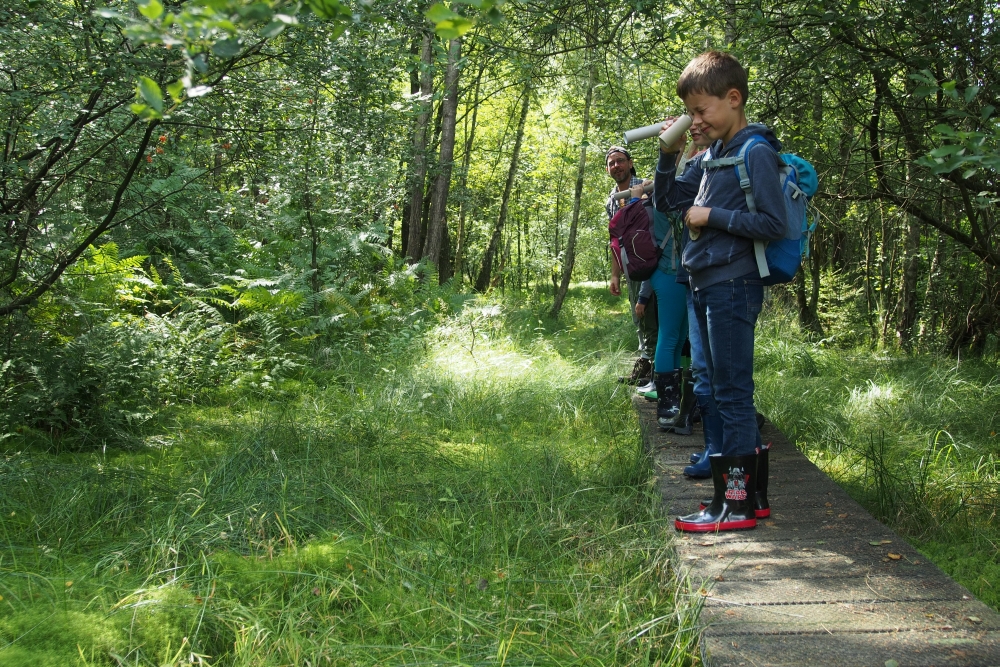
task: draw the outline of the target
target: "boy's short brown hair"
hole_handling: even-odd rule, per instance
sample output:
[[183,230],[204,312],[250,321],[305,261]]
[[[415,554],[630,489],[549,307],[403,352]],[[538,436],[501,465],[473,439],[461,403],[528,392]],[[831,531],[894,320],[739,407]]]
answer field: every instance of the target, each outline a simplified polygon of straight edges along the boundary
[[677,82],[676,90],[679,97],[683,100],[689,95],[699,93],[721,98],[731,89],[736,89],[741,95],[744,107],[748,97],[748,80],[747,73],[737,60],[730,54],[714,50],[703,53],[691,61],[685,68]]

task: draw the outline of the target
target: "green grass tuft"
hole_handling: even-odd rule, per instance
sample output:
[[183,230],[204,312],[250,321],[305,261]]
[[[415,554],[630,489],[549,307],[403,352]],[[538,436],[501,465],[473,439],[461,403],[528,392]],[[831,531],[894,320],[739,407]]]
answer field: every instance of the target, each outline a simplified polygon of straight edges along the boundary
[[147,434],[145,449],[95,454],[50,453],[10,443],[0,466],[2,537],[0,551],[0,662],[7,664],[156,665],[419,664],[685,665],[694,663],[697,607],[669,567],[670,526],[659,514],[627,389],[614,381],[623,364],[620,342],[632,339],[620,304],[596,288],[577,287],[558,323],[543,316],[548,304],[534,299],[518,305],[475,300],[444,307],[437,326],[384,346],[394,352],[378,358],[346,352],[330,355],[298,381],[284,385],[281,402],[268,402],[235,394],[206,407],[178,411],[169,428]]
[[962,361],[940,356],[895,354],[864,349],[841,350],[806,341],[788,313],[769,309],[758,325],[756,367],[757,405],[782,431],[878,518],[897,529],[943,569],[992,607],[1000,609],[1000,530],[995,519],[1000,497],[1000,377],[996,363],[982,360]]

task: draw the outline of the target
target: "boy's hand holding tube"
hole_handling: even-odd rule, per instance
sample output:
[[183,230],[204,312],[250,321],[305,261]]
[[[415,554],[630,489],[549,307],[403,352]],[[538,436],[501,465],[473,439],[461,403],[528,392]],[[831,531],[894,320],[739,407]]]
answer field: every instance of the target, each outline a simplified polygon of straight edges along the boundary
[[[687,137],[683,132],[675,143],[669,146],[665,146],[661,140],[660,144],[660,148],[662,152],[666,154],[679,153],[683,151],[687,143]],[[661,134],[674,124],[678,119],[680,117],[669,117],[663,122]]]
[[685,211],[684,219],[689,231],[689,235],[692,241],[697,240],[701,232],[701,228],[707,226],[711,209],[710,207],[692,206]]

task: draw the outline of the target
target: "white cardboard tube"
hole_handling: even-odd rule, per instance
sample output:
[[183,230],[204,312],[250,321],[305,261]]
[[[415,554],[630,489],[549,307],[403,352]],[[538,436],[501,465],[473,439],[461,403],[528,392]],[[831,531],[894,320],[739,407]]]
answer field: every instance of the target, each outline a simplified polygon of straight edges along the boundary
[[626,131],[623,136],[625,146],[634,142],[654,137],[660,134],[663,122]]
[[686,114],[683,114],[675,120],[673,124],[659,135],[660,142],[662,147],[668,148],[677,142],[680,138],[690,127],[692,123],[691,117]]
[[[625,189],[627,190],[617,192],[612,195],[614,199],[625,199],[630,197],[630,189]],[[653,189],[653,182],[644,184],[643,192],[647,194],[651,193]]]
[[668,146],[677,141],[682,133],[686,131],[691,126],[692,120],[687,114],[681,114],[668,129],[661,134],[662,122],[626,131],[623,136],[624,143],[628,145],[634,142],[654,137],[659,135],[662,140],[667,133],[672,133],[667,137],[671,140],[666,144]]

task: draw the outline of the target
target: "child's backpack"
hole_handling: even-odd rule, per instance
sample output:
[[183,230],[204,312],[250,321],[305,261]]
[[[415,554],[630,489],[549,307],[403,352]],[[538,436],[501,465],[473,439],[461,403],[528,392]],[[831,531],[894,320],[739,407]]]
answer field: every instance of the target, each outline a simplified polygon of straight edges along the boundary
[[653,213],[652,202],[647,199],[632,202],[619,210],[610,220],[608,227],[611,240],[612,256],[624,275],[630,280],[639,281],[646,280],[652,276],[657,267],[661,253],[673,234],[667,234],[661,244],[656,244],[653,229]]
[[[754,241],[755,256],[760,274],[765,286],[793,281],[804,257],[809,257],[809,242],[816,227],[815,216],[811,214],[809,203],[818,188],[818,176],[813,166],[806,160],[794,154],[782,152],[779,173],[786,209],[786,237],[776,241]],[[749,169],[745,157],[750,149],[759,143],[764,143],[772,148],[765,138],[759,135],[753,135],[741,146],[737,155],[729,158],[711,159],[708,154],[702,163],[705,170],[729,166],[733,166],[745,195],[748,208],[751,213],[756,213],[755,202],[751,191]]]

